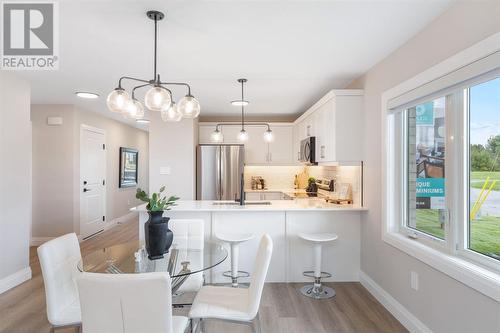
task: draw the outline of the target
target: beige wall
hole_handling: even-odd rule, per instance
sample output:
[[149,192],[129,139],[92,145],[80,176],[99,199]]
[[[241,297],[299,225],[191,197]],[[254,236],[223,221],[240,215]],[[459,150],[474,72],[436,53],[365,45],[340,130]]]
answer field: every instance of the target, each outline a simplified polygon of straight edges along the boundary
[[[129,213],[129,209],[139,203],[135,198],[136,188],[119,189],[118,184],[119,162],[119,150],[120,146],[139,149],[139,187],[148,189],[148,161],[148,133],[111,119],[106,118],[87,110],[82,110],[72,105],[33,105],[31,114],[33,123],[33,165],[34,169],[33,178],[34,189],[33,194],[33,205],[34,213],[32,238],[38,238],[53,237],[73,231],[79,234],[80,198],[80,181],[79,177],[80,155],[80,128],[83,124],[103,129],[106,133],[106,150],[107,154],[106,169],[106,218],[108,223]],[[47,126],[47,116],[63,116],[63,126]]]
[[0,71],[0,173],[1,177],[0,184],[0,293],[18,284],[31,277],[31,272],[29,266],[29,246],[31,219],[31,150],[30,95],[30,87],[28,83],[10,72]]
[[[151,112],[151,119],[149,135],[150,158],[149,165],[149,175],[150,179],[149,186],[150,191],[157,192],[161,186],[165,185],[167,194],[179,196],[183,200],[190,200],[195,199],[195,150],[197,143],[197,120],[189,119],[184,119],[179,122],[171,123],[161,121],[160,112]],[[160,174],[160,167],[170,167],[170,174],[164,175]]]
[[[381,240],[381,165],[381,94],[385,91],[500,30],[500,1],[479,1],[475,2],[459,2],[408,42],[372,69],[364,76],[352,84],[349,88],[365,88],[364,140],[365,172],[365,203],[369,210],[363,218],[362,225],[362,255],[361,262],[362,270],[434,332],[498,332],[500,327],[500,304],[396,249]],[[415,292],[410,287],[410,270],[418,272],[420,277],[419,291]]]

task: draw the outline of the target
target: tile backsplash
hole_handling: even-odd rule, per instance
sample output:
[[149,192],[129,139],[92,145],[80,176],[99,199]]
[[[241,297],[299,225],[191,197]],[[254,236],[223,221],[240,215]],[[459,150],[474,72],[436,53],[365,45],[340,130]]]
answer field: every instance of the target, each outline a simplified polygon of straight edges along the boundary
[[251,189],[251,176],[259,176],[265,179],[266,189],[275,190],[286,190],[294,188],[294,181],[295,175],[307,170],[308,175],[317,178],[336,179],[337,184],[348,183],[351,185],[353,199],[356,204],[361,201],[361,166],[245,166],[245,189]]

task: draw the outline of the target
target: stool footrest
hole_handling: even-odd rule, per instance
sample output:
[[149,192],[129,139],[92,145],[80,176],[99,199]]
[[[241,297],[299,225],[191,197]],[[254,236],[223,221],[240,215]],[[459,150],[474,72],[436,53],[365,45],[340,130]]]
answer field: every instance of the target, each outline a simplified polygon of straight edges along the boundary
[[[316,276],[314,276],[314,271],[305,271],[304,270],[303,275],[307,277],[316,278]],[[319,278],[323,279],[324,278],[329,278],[333,275],[327,272],[321,272],[321,276]]]
[[[236,278],[245,278],[250,276],[249,272],[243,271],[237,271],[238,274],[237,274]],[[230,271],[226,271],[221,274],[225,277],[232,278],[233,278],[231,274],[233,273]]]

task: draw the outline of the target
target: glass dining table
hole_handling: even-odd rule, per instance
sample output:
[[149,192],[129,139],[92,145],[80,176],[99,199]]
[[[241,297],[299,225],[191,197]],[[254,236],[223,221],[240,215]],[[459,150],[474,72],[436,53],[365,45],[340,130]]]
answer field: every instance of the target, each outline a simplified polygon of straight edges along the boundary
[[221,244],[205,241],[202,248],[191,248],[187,246],[181,247],[174,243],[162,259],[149,260],[143,241],[132,241],[98,249],[88,254],[78,263],[78,269],[82,272],[107,273],[113,274],[134,273],[163,272],[168,272],[172,279],[172,292],[175,293],[179,288],[191,275],[208,270],[222,263],[228,257],[228,252]]

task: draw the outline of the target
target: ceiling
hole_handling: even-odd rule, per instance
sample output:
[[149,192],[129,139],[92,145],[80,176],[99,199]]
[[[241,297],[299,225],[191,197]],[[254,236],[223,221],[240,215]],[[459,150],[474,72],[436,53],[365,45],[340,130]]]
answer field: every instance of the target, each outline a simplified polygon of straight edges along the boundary
[[[342,88],[361,75],[401,45],[448,8],[452,0],[334,1],[209,1],[139,1],[111,0],[88,1],[60,0],[60,66],[58,71],[18,71],[32,82],[32,103],[69,103],[122,120],[120,116],[112,114],[106,109],[105,100],[108,93],[116,87],[119,76],[128,75],[148,79],[152,78],[153,44],[153,24],[145,15],[146,10],[155,9],[166,12],[166,19],[159,24],[159,70],[162,80],[187,82],[191,84],[193,93],[201,103],[203,118],[216,118],[238,115],[239,109],[229,104],[230,100],[239,98],[240,88],[235,79],[242,77],[249,79],[245,89],[246,98],[252,103],[246,108],[249,117],[293,118],[300,114],[330,89]],[[82,100],[75,97],[74,91],[90,91],[99,93],[101,98],[95,101]],[[174,100],[180,99],[186,91],[174,89]]]

